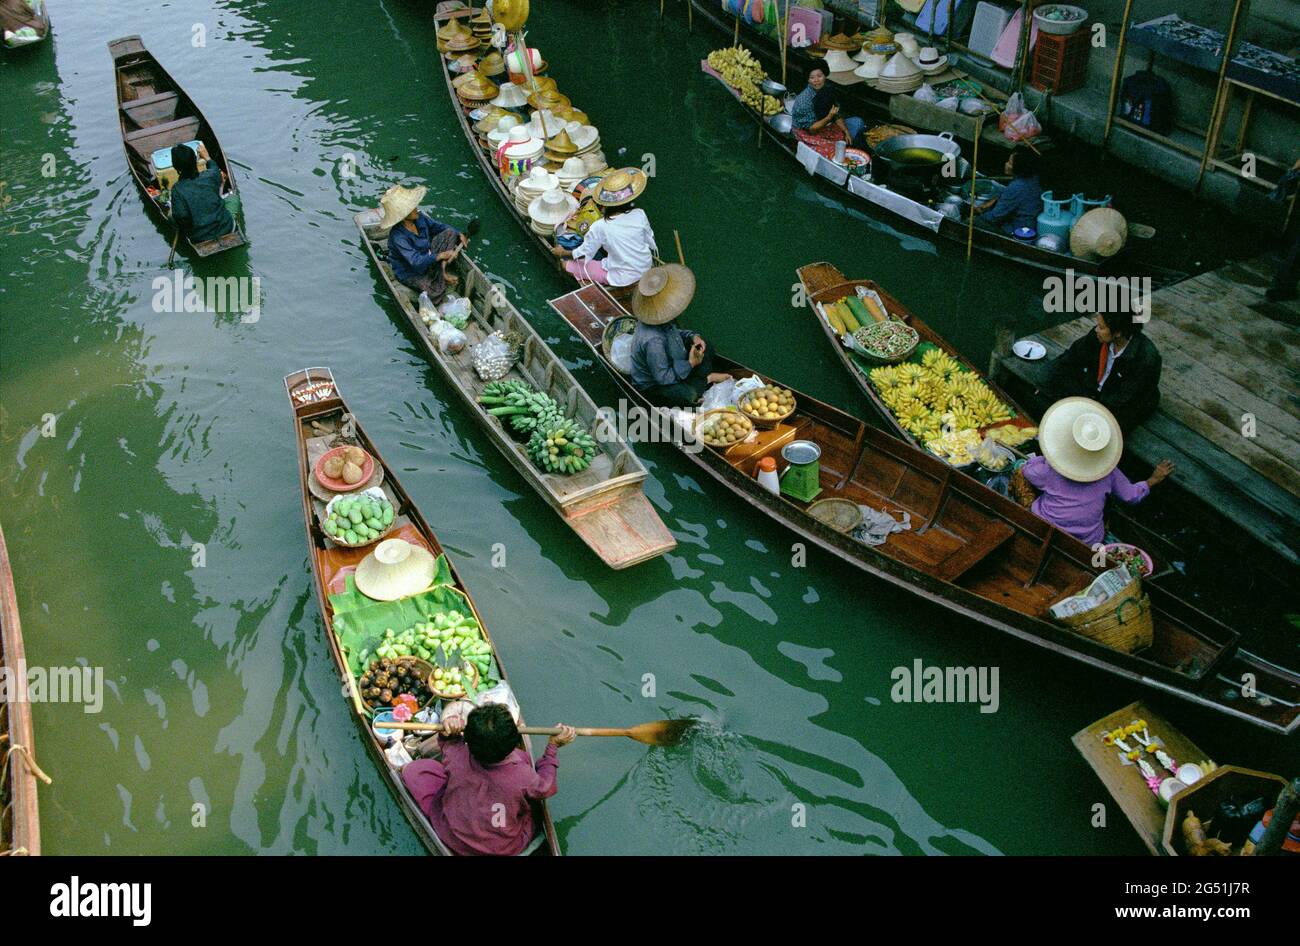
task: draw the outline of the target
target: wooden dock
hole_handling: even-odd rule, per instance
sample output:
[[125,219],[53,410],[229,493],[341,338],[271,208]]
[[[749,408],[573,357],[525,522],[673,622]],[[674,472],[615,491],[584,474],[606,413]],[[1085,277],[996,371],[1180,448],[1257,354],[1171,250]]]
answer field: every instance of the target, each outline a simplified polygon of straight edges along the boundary
[[[1177,465],[1174,481],[1293,564],[1300,564],[1300,303],[1267,303],[1263,295],[1274,270],[1269,262],[1257,259],[1227,265],[1154,291],[1146,333],[1162,354],[1161,405],[1156,414],[1126,439],[1126,453],[1150,465],[1168,457]],[[991,367],[995,377],[1010,376],[1035,389],[1046,380],[1050,360],[1093,326],[1090,314],[1031,335],[1047,346],[1048,358],[1028,363],[1000,345]],[[1250,418],[1254,420],[1253,437],[1243,432]]]

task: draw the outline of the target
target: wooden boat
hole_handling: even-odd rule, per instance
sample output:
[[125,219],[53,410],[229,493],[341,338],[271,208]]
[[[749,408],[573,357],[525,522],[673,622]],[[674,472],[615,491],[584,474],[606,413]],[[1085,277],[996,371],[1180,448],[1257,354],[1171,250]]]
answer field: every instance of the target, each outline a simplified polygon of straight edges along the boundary
[[[850,189],[849,184],[840,185],[820,173],[815,176],[844,199],[851,200],[871,208],[874,214],[888,213],[891,219],[905,220],[914,232],[937,236],[964,246],[969,238],[965,217],[959,220],[940,214],[925,204],[897,191],[869,186],[861,191]],[[998,230],[976,226],[970,235],[974,249],[1038,269],[1062,274],[1070,268],[1080,275],[1095,275],[1103,272],[1104,266],[1097,261],[1043,248],[1030,242],[1019,240]],[[761,135],[776,145],[804,173],[797,155],[797,141],[793,136],[781,133],[753,109],[741,102],[737,92],[711,70],[706,61],[701,62],[702,71],[716,79],[757,122]],[[931,226],[918,222],[918,218],[932,220]]]
[[[3,37],[3,47],[10,49],[17,49],[40,44],[49,35],[50,23],[48,4],[42,0],[39,5],[39,10],[33,10],[26,0],[0,0],[0,37]],[[21,34],[22,29],[32,29],[32,34]]]
[[[238,188],[233,168],[227,159],[215,132],[195,103],[146,49],[139,36],[128,36],[111,41],[108,46],[114,65],[118,115],[123,145],[131,172],[145,200],[170,234],[176,231],[152,164],[151,157],[157,150],[197,140],[203,143],[211,160],[225,173],[229,191],[238,194]],[[186,243],[198,257],[207,257],[244,244],[246,240],[236,217],[236,228],[232,233],[193,245],[187,238]]]
[[[1153,586],[1143,586],[1154,607],[1153,645],[1133,655],[1114,650],[1044,619],[1050,605],[1085,588],[1097,574],[1087,548],[1007,498],[960,474],[936,457],[796,390],[797,412],[773,430],[761,432],[757,443],[730,446],[725,454],[696,444],[682,448],[689,459],[742,499],[832,555],[959,614],[1062,655],[1277,732],[1288,733],[1300,726],[1300,677],[1238,650],[1235,631]],[[877,510],[910,514],[912,529],[891,535],[883,546],[869,547],[810,515],[809,504],[767,492],[753,477],[758,460],[795,439],[810,440],[821,450],[818,499],[839,498]],[[608,340],[632,327],[624,311],[598,286],[587,286],[552,301],[551,305],[589,345],[637,404],[650,406],[634,385],[612,365],[605,350]],[[715,353],[714,370],[782,383]],[[1259,697],[1247,700],[1238,693],[1243,673],[1254,673]]]
[[[1165,751],[1177,764],[1194,763],[1204,768],[1209,757],[1200,747],[1140,700],[1113,712],[1076,733],[1071,740],[1110,794],[1151,854],[1177,856],[1188,854],[1181,827],[1189,811],[1195,811],[1202,821],[1210,821],[1222,800],[1234,796],[1245,800],[1262,797],[1269,808],[1286,782],[1281,776],[1233,766],[1219,766],[1193,785],[1176,793],[1167,807],[1149,787],[1137,765],[1126,760],[1123,752],[1105,739],[1105,734],[1140,720],[1147,722],[1146,733],[1161,740]],[[1171,776],[1149,753],[1146,757],[1159,776]],[[1135,750],[1140,744],[1132,738],[1125,743]]]
[[[320,524],[326,504],[314,492],[323,488],[314,481],[314,463],[329,448],[346,443],[358,444],[374,458],[378,472],[371,482],[378,481],[396,514],[391,536],[425,547],[434,557],[446,556],[434,533],[340,396],[329,368],[307,368],[285,377],[286,392],[292,409],[304,517],[314,586],[327,642],[337,670],[345,685],[352,716],[370,753],[416,835],[431,854],[452,854],[445,844],[439,839],[403,784],[399,772],[388,760],[370,725],[371,714],[363,702],[336,632],[330,595],[341,591],[348,575],[373,547],[351,548],[335,545],[325,534]],[[559,855],[558,840],[545,801],[535,806],[535,820],[546,836],[533,853]],[[480,624],[484,639],[491,640],[488,630],[450,560],[446,562],[455,588]],[[495,653],[503,681],[507,679],[499,651]],[[524,746],[531,749],[525,735]]]
[[[452,83],[455,76],[450,67],[456,54],[441,54],[439,58],[451,103],[461,129],[480,167],[510,214],[522,228],[532,243],[542,250],[549,261],[567,280],[573,278],[564,267],[564,261],[552,254],[553,243],[549,239],[533,230],[528,215],[520,213],[510,192],[497,169],[494,158],[481,141],[469,116],[474,109],[461,102]],[[441,2],[433,18],[437,24],[455,18],[467,18],[479,11],[465,7],[453,7]],[[634,285],[610,290],[618,299],[630,299]],[[488,50],[479,49],[480,59]]]
[[[607,565],[618,570],[653,558],[675,547],[677,543],[641,490],[648,471],[541,337],[468,255],[462,252],[457,259],[460,294],[471,300],[472,315],[465,330],[470,342],[457,355],[445,355],[427,331],[418,312],[416,293],[396,279],[387,260],[387,229],[378,229],[382,214],[374,209],[356,214],[354,218],[372,260],[425,353],[501,451],[522,476]],[[515,333],[523,338],[522,356],[508,375],[550,395],[593,432],[603,452],[586,470],[568,477],[544,473],[529,459],[522,443],[511,436],[509,425],[494,417],[476,400],[485,385],[471,366],[470,347],[497,331]]]
[[[9,754],[14,746],[24,746],[30,755],[35,751],[30,702],[17,698],[11,681],[4,689],[5,700],[0,706],[0,770],[0,855],[20,854],[39,855],[41,850],[36,777],[20,753]],[[25,672],[26,662],[11,563],[2,530],[0,530],[0,665],[7,669],[11,679]]]

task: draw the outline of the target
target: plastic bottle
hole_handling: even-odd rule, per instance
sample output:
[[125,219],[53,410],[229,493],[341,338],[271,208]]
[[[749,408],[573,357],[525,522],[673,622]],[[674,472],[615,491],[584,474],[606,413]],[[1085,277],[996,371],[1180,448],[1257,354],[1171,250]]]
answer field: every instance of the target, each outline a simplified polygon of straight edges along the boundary
[[759,484],[775,495],[780,495],[780,485],[776,467],[776,460],[770,456],[765,456],[759,460],[757,468],[757,479]]

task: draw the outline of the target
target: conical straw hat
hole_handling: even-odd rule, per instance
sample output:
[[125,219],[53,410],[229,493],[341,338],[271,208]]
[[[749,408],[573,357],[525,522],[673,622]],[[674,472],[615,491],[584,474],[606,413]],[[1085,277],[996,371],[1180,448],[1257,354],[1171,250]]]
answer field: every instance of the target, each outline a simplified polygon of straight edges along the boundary
[[504,108],[517,108],[527,104],[527,94],[522,87],[516,84],[510,83],[502,86],[497,96],[492,100],[492,104]]
[[436,560],[429,550],[395,537],[379,543],[356,567],[354,578],[357,589],[370,598],[382,601],[392,601],[411,596],[429,588],[436,573]]
[[636,285],[632,301],[632,311],[640,321],[650,325],[660,325],[673,320],[686,309],[694,295],[696,282],[691,269],[679,264],[665,264],[652,268],[643,275]]
[[530,94],[528,100],[530,106],[535,109],[542,110],[548,110],[553,112],[561,108],[571,107],[571,101],[554,87]]
[[1084,397],[1069,397],[1055,403],[1045,412],[1040,421],[1038,438],[1043,457],[1052,469],[1067,479],[1085,483],[1097,481],[1108,475],[1116,467],[1123,452],[1123,437],[1121,429],[1113,414],[1100,403]]
[[822,45],[829,50],[849,51],[858,48],[858,44],[850,37],[843,33],[838,33],[822,41]]
[[457,95],[461,98],[468,101],[486,101],[498,95],[498,86],[478,73],[474,73],[472,79],[457,88]]
[[481,44],[481,40],[469,33],[462,36],[459,35],[446,41],[446,47],[448,51],[455,52],[464,52],[478,48]]
[[456,37],[470,35],[470,31],[464,26],[460,18],[456,17],[449,20],[448,23],[437,29],[436,34],[438,39],[446,41]]
[[476,131],[481,134],[487,134],[494,130],[498,125],[501,118],[511,114],[511,113],[499,107],[489,105],[486,110],[482,118],[473,126]]
[[576,122],[581,125],[585,125],[590,123],[589,119],[586,113],[571,106],[552,110],[567,123],[572,122]]
[[503,58],[499,52],[493,51],[483,58],[479,65],[479,70],[485,75],[489,77],[494,77],[500,75],[506,71]]
[[412,211],[418,208],[427,192],[427,187],[423,186],[407,188],[397,184],[387,190],[381,198],[380,203],[383,213],[380,223],[380,228],[390,228],[407,217]]
[[1106,258],[1114,255],[1126,245],[1128,231],[1127,222],[1121,213],[1109,207],[1097,207],[1082,215],[1072,226],[1069,236],[1071,253],[1083,259]]
[[547,142],[546,147],[547,151],[562,156],[561,161],[565,157],[578,153],[578,147],[571,139],[562,125],[561,130],[552,138]]
[[825,59],[826,67],[832,72],[852,72],[859,64],[845,52],[839,49],[832,49],[827,52]]

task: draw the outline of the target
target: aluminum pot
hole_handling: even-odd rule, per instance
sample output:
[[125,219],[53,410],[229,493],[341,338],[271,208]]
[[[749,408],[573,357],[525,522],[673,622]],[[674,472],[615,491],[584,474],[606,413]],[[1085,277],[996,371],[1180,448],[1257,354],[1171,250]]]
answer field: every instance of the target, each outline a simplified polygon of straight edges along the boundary
[[[954,170],[960,178],[962,162],[960,146],[947,131],[938,135],[902,135],[889,138],[881,142],[873,151],[873,172],[878,180],[904,187],[924,187],[940,174],[951,158]],[[903,161],[896,156],[903,152],[916,149],[931,151],[936,155],[934,160],[925,162]]]
[[785,112],[770,116],[766,120],[771,127],[781,134],[787,136],[792,135],[792,116]]

